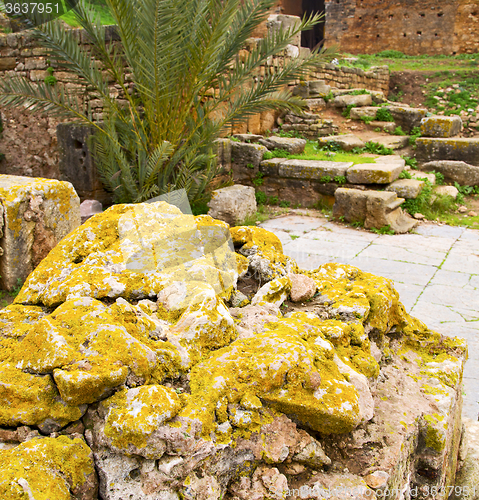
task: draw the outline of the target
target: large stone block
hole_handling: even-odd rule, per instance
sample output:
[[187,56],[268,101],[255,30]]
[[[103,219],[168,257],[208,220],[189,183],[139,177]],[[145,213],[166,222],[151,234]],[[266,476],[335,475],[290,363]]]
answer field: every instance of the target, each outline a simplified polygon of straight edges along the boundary
[[350,151],[355,148],[361,148],[365,146],[365,143],[359,138],[353,134],[348,134],[344,135],[332,136],[318,138],[318,142],[320,146],[326,145],[332,142],[337,144],[345,151]]
[[96,199],[105,205],[111,204],[112,199],[112,195],[105,190],[101,181],[88,144],[88,139],[93,133],[92,127],[74,123],[61,123],[57,125],[57,136],[59,151],[59,160],[60,180],[66,181],[72,184],[81,200],[88,199]]
[[255,213],[257,208],[254,187],[235,185],[213,191],[211,200],[208,204],[209,209],[208,215],[214,218],[226,222],[231,225],[235,225],[245,220],[246,217]]
[[333,103],[335,107],[340,107],[355,106],[360,107],[367,106],[371,106],[372,102],[372,98],[370,94],[361,94],[359,95],[343,95],[335,97]]
[[257,142],[271,150],[274,149],[286,150],[288,152],[292,154],[299,154],[303,153],[306,145],[306,140],[297,138],[289,138],[273,136],[269,136],[271,137],[262,138]]
[[395,181],[389,185],[385,190],[388,191],[395,192],[399,197],[407,199],[414,199],[418,196],[422,189],[424,185],[424,181],[420,181],[415,179],[401,179]]
[[242,142],[237,142],[233,141],[232,145],[231,158],[232,163],[237,167],[248,167],[248,164],[254,168],[258,168],[261,161],[262,161],[264,153],[268,151],[266,147],[258,144],[253,144]]
[[29,274],[61,239],[80,225],[80,200],[71,183],[54,180],[14,176],[0,175],[0,201],[4,214],[4,235],[0,244],[4,254],[0,258],[0,272],[2,289],[12,290],[18,285],[19,281],[23,283]]
[[415,127],[419,127],[421,124],[421,120],[426,116],[427,110],[418,108],[411,108],[404,106],[391,106],[387,108],[390,112],[394,119],[397,125],[402,127],[403,130],[408,133]]
[[358,120],[364,118],[362,117],[369,118],[375,118],[377,113],[378,107],[372,106],[363,106],[365,107],[353,108],[351,109],[350,114],[350,118],[353,119]]
[[352,162],[315,161],[311,160],[286,160],[279,165],[278,172],[281,177],[289,177],[305,179],[319,179],[326,176],[333,178],[337,176],[344,176],[348,168],[352,166]]
[[426,117],[421,120],[421,133],[424,137],[447,138],[456,136],[462,131],[462,119],[458,116],[429,116],[431,117]]
[[419,137],[416,141],[417,148],[416,151],[416,157],[419,162],[428,162],[436,160],[449,160],[462,161],[472,165],[479,166],[479,139],[475,138],[429,138]]
[[443,160],[428,162],[422,165],[421,169],[427,172],[431,171],[435,171],[443,174],[446,181],[453,182],[457,182],[461,185],[471,185],[469,186],[479,185],[479,167],[461,161]]
[[391,162],[386,162],[382,163],[368,163],[355,165],[349,168],[346,175],[349,183],[356,184],[388,184],[396,180],[399,176],[403,169],[403,165],[401,163]]
[[387,148],[395,150],[399,149],[403,149],[403,148],[408,146],[409,142],[409,136],[386,136],[384,137],[379,137],[372,140],[372,142],[375,142]]
[[216,151],[217,163],[220,168],[226,173],[231,170],[232,143],[229,139],[222,138],[215,141],[216,147]]
[[417,225],[417,221],[402,212],[400,206],[404,199],[398,198],[396,192],[351,189],[345,188],[338,188],[335,193],[335,203],[333,207],[333,214],[335,218],[343,217],[348,222],[359,222],[363,223],[365,228],[369,229],[374,228],[379,229],[383,227],[388,226],[397,233],[405,233]]

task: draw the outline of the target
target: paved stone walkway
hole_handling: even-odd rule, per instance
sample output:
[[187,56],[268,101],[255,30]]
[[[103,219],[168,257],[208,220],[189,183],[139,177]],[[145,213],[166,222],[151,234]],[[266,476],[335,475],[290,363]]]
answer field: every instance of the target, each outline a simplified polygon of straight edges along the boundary
[[425,322],[430,328],[446,335],[463,337],[467,340],[469,348],[469,359],[466,364],[464,375],[464,415],[477,421],[479,407],[479,231],[444,225],[424,224],[415,229],[416,234],[394,235],[379,235],[330,222],[324,217],[311,217],[299,215],[287,215],[266,221],[260,226],[275,233],[283,243],[284,253],[294,258],[300,266],[306,269],[313,269],[324,263],[337,262],[356,266],[363,270],[392,279],[404,305],[411,314]]

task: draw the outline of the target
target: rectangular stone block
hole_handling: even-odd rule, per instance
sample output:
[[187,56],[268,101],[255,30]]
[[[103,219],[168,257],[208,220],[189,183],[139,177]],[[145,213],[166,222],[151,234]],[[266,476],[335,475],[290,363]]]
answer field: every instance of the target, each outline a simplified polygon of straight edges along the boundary
[[422,189],[424,185],[424,181],[420,181],[415,179],[401,179],[395,181],[389,186],[385,189],[388,191],[391,191],[396,193],[399,197],[407,199],[414,199],[418,196]]
[[56,244],[65,236],[80,225],[80,200],[71,183],[56,180],[4,175],[0,175],[0,202],[4,216],[3,237],[0,241],[0,246],[3,253],[0,257],[0,284],[3,289],[12,290],[20,283],[24,282],[27,277]]
[[427,162],[437,160],[447,160],[462,161],[472,165],[479,166],[479,139],[473,138],[427,138],[421,137],[416,140],[417,149],[416,150],[416,157],[419,162]]
[[371,163],[355,165],[349,168],[346,175],[349,183],[356,184],[388,184],[396,180],[399,176],[403,169],[403,165],[395,162],[391,162],[389,163]]
[[319,179],[325,176],[329,176],[333,178],[336,176],[344,176],[347,170],[353,165],[352,162],[315,161],[311,160],[286,160],[280,164],[278,171],[281,177],[289,177],[305,179]]
[[458,116],[429,116],[431,117],[426,117],[421,120],[421,133],[424,137],[447,138],[456,136],[462,131],[462,119]]

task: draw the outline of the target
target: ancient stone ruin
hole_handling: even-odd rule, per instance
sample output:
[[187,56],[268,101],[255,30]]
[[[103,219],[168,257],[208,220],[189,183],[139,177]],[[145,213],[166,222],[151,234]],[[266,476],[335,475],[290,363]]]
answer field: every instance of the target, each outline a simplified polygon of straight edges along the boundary
[[414,491],[418,498],[447,499],[447,488],[453,484],[461,440],[461,380],[467,345],[461,340],[441,336],[405,312],[391,281],[346,265],[328,264],[307,272],[282,253],[281,243],[272,233],[257,227],[231,227],[210,217],[186,215],[165,202],[116,206],[94,216],[63,239],[29,276],[14,304],[0,311],[0,498],[61,498],[119,500],[233,499],[238,500],[326,498],[402,498]]

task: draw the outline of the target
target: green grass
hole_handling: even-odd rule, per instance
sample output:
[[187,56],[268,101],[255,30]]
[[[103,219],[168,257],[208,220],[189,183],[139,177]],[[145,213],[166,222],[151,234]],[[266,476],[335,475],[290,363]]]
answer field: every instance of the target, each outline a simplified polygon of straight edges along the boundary
[[304,153],[301,155],[290,155],[289,158],[294,159],[308,160],[325,161],[352,162],[355,164],[374,163],[375,158],[371,157],[367,157],[352,153],[328,151],[321,150],[318,144],[313,141],[307,141]]
[[374,54],[366,54],[356,55],[344,54],[345,57],[358,57],[357,61],[350,63],[343,61],[339,64],[360,67],[364,69],[374,66],[387,65],[389,66],[390,71],[405,71],[409,70],[422,71],[437,71],[438,68],[444,71],[456,71],[477,69],[479,64],[479,54],[462,54],[454,56],[448,55],[430,55],[408,56],[397,51],[390,50]]
[[[115,24],[115,21],[104,1],[105,0],[90,0],[89,2],[100,17],[101,23],[103,25],[110,25]],[[72,27],[78,27],[80,26],[78,22],[76,22],[74,11],[70,10],[60,18]]]

